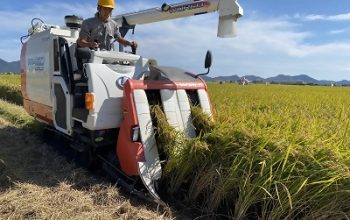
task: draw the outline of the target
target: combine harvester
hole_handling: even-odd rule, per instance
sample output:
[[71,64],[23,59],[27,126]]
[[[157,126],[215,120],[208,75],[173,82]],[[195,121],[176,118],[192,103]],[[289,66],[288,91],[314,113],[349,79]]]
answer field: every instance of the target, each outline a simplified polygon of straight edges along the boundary
[[[70,146],[85,156],[89,164],[94,164],[93,161],[102,161],[102,167],[124,187],[134,194],[162,203],[157,191],[157,183],[162,177],[163,158],[159,156],[150,109],[151,105],[160,104],[170,124],[193,138],[196,134],[191,122],[190,103],[200,106],[204,111],[211,115],[211,107],[205,82],[199,76],[174,67],[159,66],[156,60],[143,58],[139,55],[123,52],[123,47],[119,46],[119,51],[109,51],[91,50],[87,48],[77,48],[76,44],[82,19],[76,16],[65,16],[66,27],[62,27],[46,24],[41,21],[32,25],[28,32],[29,39],[23,44],[21,55],[21,85],[24,107],[28,113],[47,125],[50,130],[69,140]],[[164,3],[161,7],[120,15],[113,18],[119,25],[122,36],[139,24],[149,23],[218,11],[219,15],[218,37],[233,37],[235,33],[235,23],[244,13],[237,0],[206,0],[204,1],[189,1],[169,5]],[[211,62],[211,54],[207,53],[205,68],[210,68]]]

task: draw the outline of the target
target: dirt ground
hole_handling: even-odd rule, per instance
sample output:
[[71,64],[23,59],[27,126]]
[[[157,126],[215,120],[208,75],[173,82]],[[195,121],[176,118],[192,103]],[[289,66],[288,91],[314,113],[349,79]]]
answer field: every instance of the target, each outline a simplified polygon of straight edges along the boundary
[[121,191],[110,181],[92,173],[78,166],[52,147],[43,142],[40,138],[34,135],[29,131],[11,126],[9,122],[0,117],[0,219],[172,219],[177,218],[170,211],[158,210],[156,206],[134,198],[130,195]]

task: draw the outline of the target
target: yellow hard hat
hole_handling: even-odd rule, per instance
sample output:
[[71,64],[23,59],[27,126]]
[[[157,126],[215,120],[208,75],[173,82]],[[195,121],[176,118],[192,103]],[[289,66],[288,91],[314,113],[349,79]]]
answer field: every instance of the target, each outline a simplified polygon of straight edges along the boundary
[[100,6],[114,9],[115,7],[115,1],[113,0],[99,0],[98,2],[98,6]]

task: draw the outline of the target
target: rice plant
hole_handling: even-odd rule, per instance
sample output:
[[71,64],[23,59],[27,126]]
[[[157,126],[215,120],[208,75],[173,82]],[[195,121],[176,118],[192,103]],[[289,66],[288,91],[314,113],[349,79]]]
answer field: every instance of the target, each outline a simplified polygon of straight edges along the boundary
[[44,126],[43,124],[37,121],[24,110],[23,107],[10,103],[5,101],[0,98],[0,118],[2,118],[8,121],[14,126],[20,128],[30,129],[32,131],[38,132],[42,130]]
[[[166,177],[171,184],[173,193],[178,193],[181,188],[189,204],[195,204],[200,207],[203,213],[215,215],[223,214],[238,219],[315,219],[330,218],[335,219],[350,218],[350,184],[349,121],[348,117],[350,103],[347,97],[350,92],[349,88],[304,87],[292,86],[258,86],[240,87],[236,85],[225,85],[209,84],[212,101],[217,113],[216,121],[211,125],[203,128],[202,124],[209,121],[197,114],[201,112],[194,109],[192,114],[198,137],[193,140],[186,139],[182,134],[171,129],[162,123],[158,123],[159,136],[169,141],[172,151],[167,153],[169,164],[165,169],[171,171]],[[172,139],[159,131],[172,132]]]
[[4,75],[0,75],[0,94],[1,98],[13,103],[20,105],[24,102],[22,102],[21,88],[20,75],[10,74],[12,75],[8,75],[2,74]]

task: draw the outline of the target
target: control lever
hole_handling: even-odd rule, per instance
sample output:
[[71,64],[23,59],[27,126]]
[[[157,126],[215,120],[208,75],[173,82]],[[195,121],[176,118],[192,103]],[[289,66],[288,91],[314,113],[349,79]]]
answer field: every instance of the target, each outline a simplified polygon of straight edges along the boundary
[[133,44],[131,45],[132,53],[132,54],[136,54],[136,48],[135,44]]
[[[90,48],[90,49],[97,51],[100,49],[98,48]],[[98,40],[96,39],[93,41],[98,44]]]

